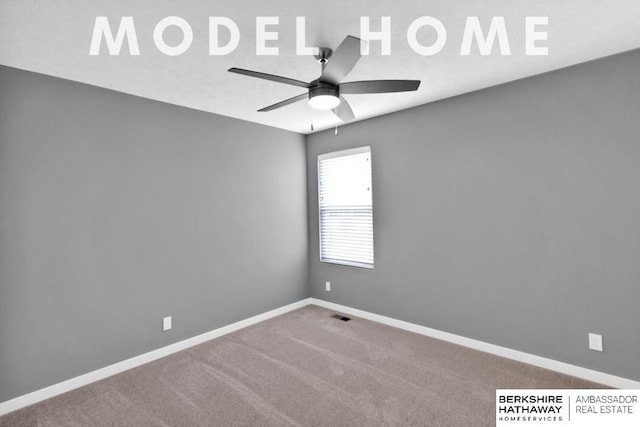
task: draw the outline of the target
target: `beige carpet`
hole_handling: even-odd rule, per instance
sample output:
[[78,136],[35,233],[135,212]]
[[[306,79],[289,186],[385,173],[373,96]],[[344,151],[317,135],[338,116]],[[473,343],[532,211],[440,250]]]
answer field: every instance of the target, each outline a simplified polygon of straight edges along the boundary
[[313,305],[270,320],[12,413],[0,418],[0,426],[353,426],[494,426],[496,388],[591,388],[599,385],[357,318],[345,322],[331,317],[333,312]]

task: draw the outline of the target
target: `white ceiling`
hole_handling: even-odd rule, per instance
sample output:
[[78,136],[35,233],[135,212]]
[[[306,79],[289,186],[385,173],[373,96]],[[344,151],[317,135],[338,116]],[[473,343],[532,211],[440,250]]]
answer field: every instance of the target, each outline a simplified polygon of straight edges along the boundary
[[[28,70],[103,87],[139,96],[302,133],[309,133],[312,118],[316,131],[342,123],[331,113],[314,111],[303,101],[269,113],[257,113],[258,109],[303,92],[300,88],[228,73],[227,69],[234,66],[310,81],[319,76],[319,66],[313,57],[295,55],[295,16],[305,16],[307,21],[307,45],[335,48],[346,35],[360,36],[360,16],[371,16],[372,30],[377,28],[381,16],[390,16],[392,21],[392,56],[381,56],[379,43],[372,42],[370,56],[363,57],[344,81],[375,79],[420,79],[423,83],[416,93],[365,95],[345,95],[359,120],[380,115],[640,47],[640,0],[416,0],[402,1],[324,0],[184,0],[180,1],[138,0],[86,1],[0,0],[0,64]],[[459,55],[464,25],[468,16],[478,16],[485,26],[495,16],[505,16],[512,54],[508,56],[480,56],[475,49],[471,56]],[[122,16],[134,17],[141,52],[140,56],[108,56],[103,45],[101,56],[88,56],[95,16],[107,16],[113,28]],[[172,15],[180,16],[189,22],[195,34],[191,49],[179,56],[167,56],[159,52],[153,43],[153,29],[160,19]],[[418,56],[407,44],[406,33],[410,23],[424,14],[441,20],[447,31],[447,44],[441,52],[431,57]],[[208,56],[208,16],[228,16],[241,28],[240,46],[227,56]],[[524,56],[524,22],[526,16],[549,16],[549,56]],[[255,16],[279,16],[279,46],[279,56],[256,56],[255,51]],[[435,35],[426,29],[419,33],[419,39],[426,45],[433,41]],[[174,28],[164,34],[168,43],[180,41]]]

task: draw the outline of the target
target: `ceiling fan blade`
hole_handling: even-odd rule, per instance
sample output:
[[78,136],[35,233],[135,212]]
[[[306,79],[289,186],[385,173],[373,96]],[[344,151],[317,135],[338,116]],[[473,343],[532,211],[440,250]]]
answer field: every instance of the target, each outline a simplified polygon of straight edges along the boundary
[[341,43],[329,59],[320,78],[321,81],[330,83],[336,85],[351,71],[361,56],[360,51],[360,46],[361,40],[353,36],[347,36]]
[[233,67],[227,71],[234,73],[248,76],[263,79],[285,84],[296,86],[304,88],[309,88],[310,84],[302,81],[285,77],[270,74],[243,69]]
[[354,120],[355,118],[353,111],[348,103],[345,98],[341,96],[340,98],[341,102],[338,106],[335,111],[336,116],[344,122],[348,122]]
[[263,108],[257,111],[260,112],[265,112],[274,110],[285,106],[293,103],[307,99],[308,99],[308,95],[309,94],[305,93],[304,94],[298,95],[269,106]]
[[370,81],[359,81],[342,83],[339,86],[340,93],[351,94],[360,94],[383,93],[399,92],[416,91],[420,85],[420,80],[372,80]]

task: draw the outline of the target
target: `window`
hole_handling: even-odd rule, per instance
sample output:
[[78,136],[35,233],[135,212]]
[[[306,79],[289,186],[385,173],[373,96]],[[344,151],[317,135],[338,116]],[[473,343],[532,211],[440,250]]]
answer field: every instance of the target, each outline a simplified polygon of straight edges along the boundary
[[318,179],[320,238],[320,261],[369,268],[373,268],[374,263],[371,158],[370,146],[318,155]]

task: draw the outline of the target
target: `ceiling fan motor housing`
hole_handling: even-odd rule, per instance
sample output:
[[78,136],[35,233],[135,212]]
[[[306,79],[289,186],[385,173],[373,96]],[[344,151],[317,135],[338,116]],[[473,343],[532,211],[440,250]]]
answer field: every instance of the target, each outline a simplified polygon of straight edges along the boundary
[[317,96],[324,95],[333,96],[339,98],[339,86],[331,84],[326,82],[318,81],[309,89],[309,99],[313,98]]

